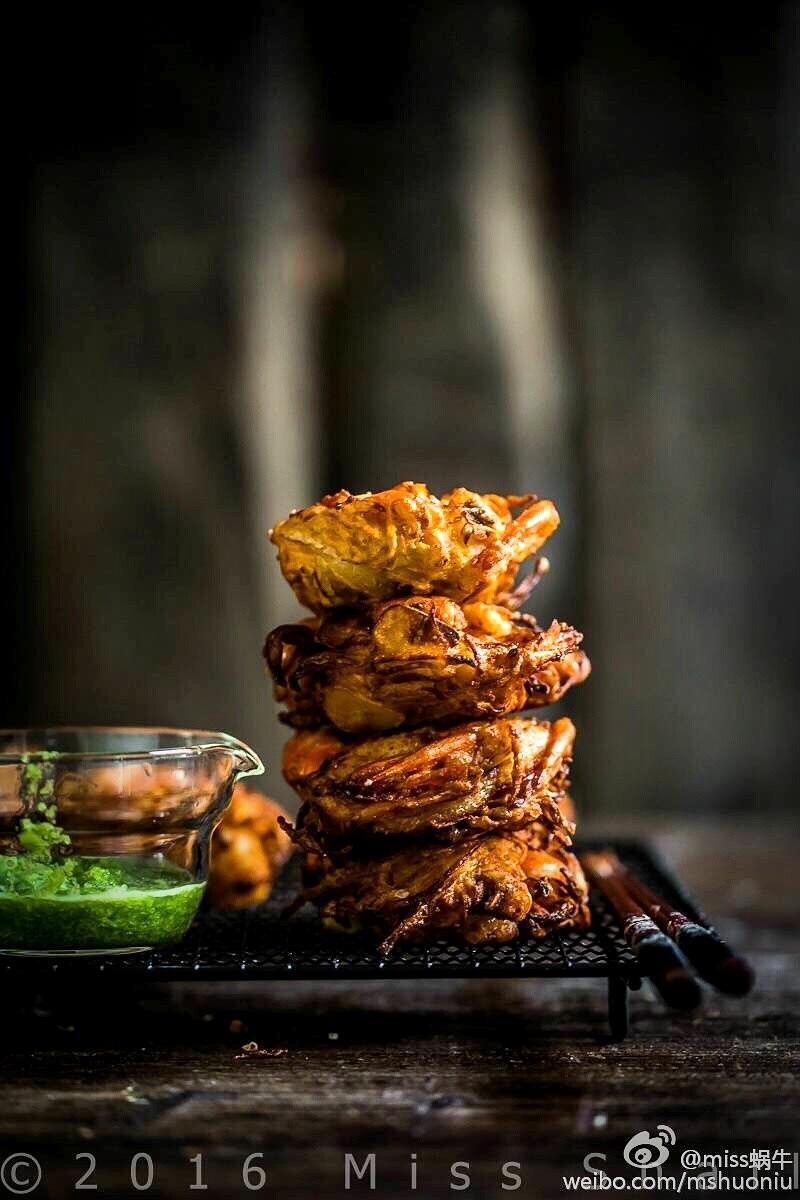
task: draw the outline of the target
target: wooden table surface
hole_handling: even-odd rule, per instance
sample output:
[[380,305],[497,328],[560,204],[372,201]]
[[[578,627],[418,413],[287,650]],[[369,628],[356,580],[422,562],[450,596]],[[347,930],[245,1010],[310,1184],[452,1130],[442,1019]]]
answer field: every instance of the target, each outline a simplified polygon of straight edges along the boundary
[[[154,1164],[149,1197],[189,1196],[200,1153],[208,1197],[249,1196],[241,1171],[248,1156],[255,1154],[247,1179],[273,1197],[344,1196],[344,1156],[376,1154],[376,1195],[412,1195],[412,1155],[416,1155],[417,1196],[447,1196],[469,1174],[468,1196],[505,1196],[515,1176],[502,1174],[503,1163],[518,1162],[522,1196],[562,1196],[561,1175],[581,1173],[586,1153],[605,1153],[608,1173],[628,1172],[621,1150],[633,1133],[664,1123],[675,1131],[679,1150],[799,1149],[797,1136],[798,1038],[797,839],[789,828],[679,824],[659,827],[651,839],[727,936],[752,959],[758,973],[757,989],[743,1002],[708,995],[703,1015],[687,1018],[667,1014],[647,988],[632,997],[633,1035],[620,1045],[604,1039],[606,1001],[603,981],[413,982],[174,985],[125,994],[101,988],[83,996],[5,996],[0,1094],[0,1160],[18,1152],[40,1160],[44,1180],[31,1195],[69,1196],[94,1159],[98,1195],[135,1196],[130,1176],[132,1156],[150,1154]],[[148,1183],[148,1162],[141,1156],[134,1165],[139,1185]],[[369,1183],[351,1175],[351,1194],[367,1193]],[[241,1056],[246,1042],[276,1053]],[[636,833],[630,822],[615,827],[616,833]]]

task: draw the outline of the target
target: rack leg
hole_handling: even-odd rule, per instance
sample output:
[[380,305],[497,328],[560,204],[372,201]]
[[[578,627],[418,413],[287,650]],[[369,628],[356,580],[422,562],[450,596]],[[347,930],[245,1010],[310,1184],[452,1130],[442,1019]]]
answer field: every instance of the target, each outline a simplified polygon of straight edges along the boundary
[[626,1037],[629,1027],[628,985],[624,976],[616,975],[610,975],[608,981],[608,1013],[610,1034],[613,1041],[621,1041]]

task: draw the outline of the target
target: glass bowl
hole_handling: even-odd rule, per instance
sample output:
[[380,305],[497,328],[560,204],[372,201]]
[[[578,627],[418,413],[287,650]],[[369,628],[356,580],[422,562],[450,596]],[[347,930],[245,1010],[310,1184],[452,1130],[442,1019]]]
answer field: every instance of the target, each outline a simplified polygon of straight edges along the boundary
[[263,763],[249,747],[225,733],[152,728],[67,727],[63,728],[0,730],[0,953],[48,955],[122,953],[146,950],[182,938],[197,912],[207,881],[210,839],[238,779],[263,773]]

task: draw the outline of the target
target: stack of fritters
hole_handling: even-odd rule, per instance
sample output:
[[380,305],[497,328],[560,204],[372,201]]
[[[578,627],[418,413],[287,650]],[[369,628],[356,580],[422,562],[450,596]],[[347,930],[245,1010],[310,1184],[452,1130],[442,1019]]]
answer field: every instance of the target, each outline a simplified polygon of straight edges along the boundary
[[379,494],[336,493],[280,522],[271,533],[284,576],[315,617],[275,629],[266,639],[265,656],[286,721],[298,730],[285,746],[284,775],[303,801],[292,836],[305,855],[305,889],[298,901],[314,900],[326,920],[342,928],[368,930],[386,951],[403,939],[459,938],[473,943],[534,936],[588,922],[586,882],[569,847],[573,827],[567,785],[575,728],[566,717],[549,722],[512,714],[554,702],[589,674],[589,660],[579,648],[582,634],[556,621],[545,630],[516,610],[547,563],[540,558],[528,578],[515,587],[518,569],[559,525],[554,504],[531,497],[482,496],[460,488],[438,499],[422,485],[405,483]]

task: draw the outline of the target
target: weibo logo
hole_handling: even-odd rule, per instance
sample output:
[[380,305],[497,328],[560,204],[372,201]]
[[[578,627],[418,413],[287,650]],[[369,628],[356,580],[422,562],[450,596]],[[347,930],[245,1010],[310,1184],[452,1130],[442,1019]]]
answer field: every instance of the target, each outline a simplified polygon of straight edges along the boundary
[[626,1162],[632,1166],[642,1168],[659,1167],[668,1160],[670,1148],[676,1144],[676,1136],[673,1130],[668,1126],[659,1124],[656,1132],[652,1135],[646,1130],[633,1135],[624,1147],[623,1156]]

